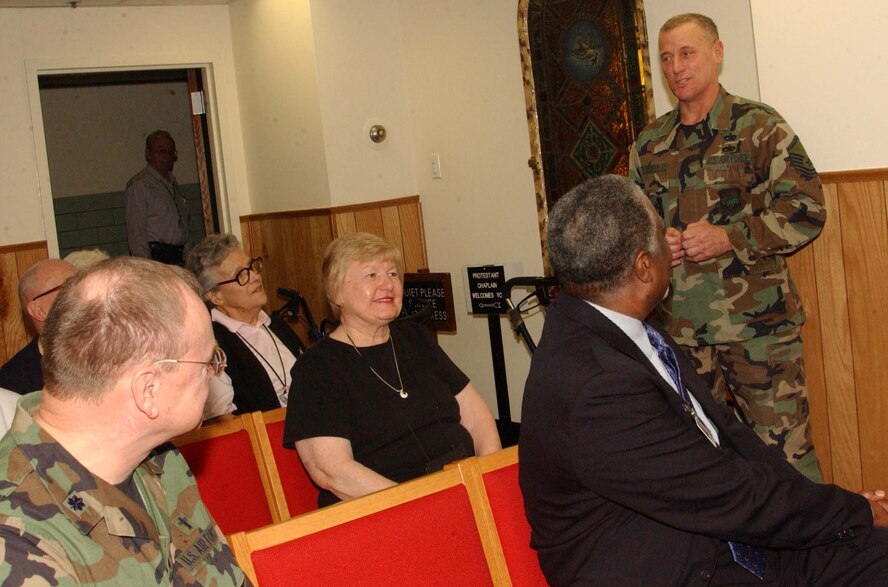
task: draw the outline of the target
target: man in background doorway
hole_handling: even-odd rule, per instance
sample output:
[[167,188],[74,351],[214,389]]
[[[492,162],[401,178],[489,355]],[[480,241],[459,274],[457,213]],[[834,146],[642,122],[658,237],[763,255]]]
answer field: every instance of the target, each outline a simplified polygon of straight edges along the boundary
[[172,171],[177,158],[175,142],[168,131],[156,130],[147,136],[145,155],[147,163],[145,168],[128,181],[125,193],[125,213],[129,251],[134,256],[148,258],[170,264],[183,265],[185,256],[192,245],[189,234],[189,214],[186,200],[179,192],[178,185]]
[[658,309],[659,318],[692,360],[716,398],[724,402],[727,388],[732,394],[742,415],[766,444],[779,446],[788,461],[812,480],[823,481],[812,441],[800,332],[805,317],[799,296],[784,258],[818,236],[826,219],[823,190],[816,171],[798,137],[783,118],[770,106],[728,94],[717,79],[724,49],[714,22],[701,14],[683,14],[670,18],[659,31],[659,57],[664,76],[679,106],[645,127],[631,149],[629,175],[646,193],[667,225],[666,237],[674,256],[670,293]]
[[57,259],[47,259],[34,264],[25,271],[20,279],[18,291],[21,306],[31,323],[36,334],[29,344],[24,347],[0,368],[0,388],[5,388],[20,394],[24,394],[44,388],[41,364],[42,349],[39,336],[43,333],[45,321],[61,287],[77,270],[71,263]]

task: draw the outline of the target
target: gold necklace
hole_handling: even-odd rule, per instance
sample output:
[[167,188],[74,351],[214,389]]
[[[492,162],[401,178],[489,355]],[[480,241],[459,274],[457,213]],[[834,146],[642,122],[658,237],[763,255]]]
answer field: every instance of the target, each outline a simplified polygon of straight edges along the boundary
[[[390,332],[389,338],[398,377],[400,388],[397,388],[386,381],[372,366],[367,359],[366,362],[372,373],[384,384],[399,395],[402,399],[406,399],[409,394],[405,391],[399,368],[397,357],[392,337]],[[350,343],[358,355],[363,359],[363,356],[345,328],[343,329]]]

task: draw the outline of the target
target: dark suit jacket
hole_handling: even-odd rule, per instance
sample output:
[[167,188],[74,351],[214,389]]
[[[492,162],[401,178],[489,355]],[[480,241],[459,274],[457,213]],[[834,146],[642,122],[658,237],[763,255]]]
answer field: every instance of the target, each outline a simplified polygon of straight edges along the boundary
[[43,381],[41,361],[42,357],[38,347],[38,337],[36,336],[15,355],[8,360],[0,369],[0,387],[23,394],[42,389]]
[[541,566],[551,584],[584,583],[606,585],[683,585],[707,582],[726,540],[776,549],[797,549],[844,540],[853,545],[872,530],[872,512],[865,498],[830,485],[813,484],[787,464],[779,451],[768,447],[712,399],[689,362],[668,335],[663,335],[675,348],[684,382],[719,431],[720,447],[713,446],[698,429],[676,393],[629,338],[616,325],[584,301],[563,294],[551,305],[525,388],[521,424],[519,478],[532,531],[532,546],[537,549]]
[[[226,354],[228,359],[226,371],[232,381],[234,392],[234,401],[238,414],[256,411],[266,411],[282,407],[263,363],[238,336],[219,323],[213,322],[213,329],[217,342]],[[301,340],[283,320],[272,316],[269,328],[293,354],[298,359],[304,350],[304,346]],[[277,361],[276,356],[268,360]],[[288,371],[286,377],[292,377]]]

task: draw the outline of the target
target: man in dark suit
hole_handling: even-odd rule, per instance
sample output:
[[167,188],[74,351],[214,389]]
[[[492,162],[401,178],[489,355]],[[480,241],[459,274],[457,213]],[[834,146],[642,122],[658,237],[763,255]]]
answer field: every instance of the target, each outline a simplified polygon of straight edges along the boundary
[[42,349],[40,339],[46,318],[62,285],[78,271],[73,265],[60,259],[45,259],[34,264],[23,273],[19,283],[18,291],[20,303],[36,334],[30,342],[0,367],[0,387],[24,394],[43,388],[43,378],[41,364]]
[[669,336],[643,322],[668,290],[671,255],[661,220],[641,190],[625,177],[603,176],[580,185],[560,199],[549,216],[548,241],[551,262],[562,284],[562,295],[551,305],[525,388],[520,445],[520,481],[535,548],[547,580],[554,585],[579,584],[612,585],[888,585],[888,503],[883,492],[855,493],[809,481],[717,403]]

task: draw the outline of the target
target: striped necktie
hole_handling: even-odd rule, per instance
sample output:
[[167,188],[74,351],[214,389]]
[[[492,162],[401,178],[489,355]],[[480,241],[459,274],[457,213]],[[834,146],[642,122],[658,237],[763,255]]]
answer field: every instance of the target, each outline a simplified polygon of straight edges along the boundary
[[[686,405],[690,404],[690,399],[687,391],[682,384],[679,365],[675,353],[660,333],[645,322],[644,325],[648,338],[674,383],[678,394]],[[766,563],[766,554],[763,548],[727,541],[735,562],[758,578],[762,580]]]

